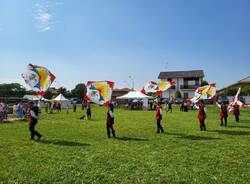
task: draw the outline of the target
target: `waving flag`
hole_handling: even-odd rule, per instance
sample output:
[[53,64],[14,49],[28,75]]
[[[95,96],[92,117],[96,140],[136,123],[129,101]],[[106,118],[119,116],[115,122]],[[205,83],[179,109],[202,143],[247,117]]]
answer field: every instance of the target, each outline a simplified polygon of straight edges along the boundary
[[207,99],[213,99],[216,95],[216,83],[212,83],[212,84],[206,86],[200,87],[195,90],[195,94],[193,98],[190,100],[194,103],[197,103],[199,100],[204,99],[202,100]]
[[87,84],[87,93],[84,99],[95,103],[100,105],[107,106],[109,103],[111,99],[113,87],[114,87],[114,82],[108,81],[88,81]]
[[151,81],[147,83],[141,90],[141,92],[145,94],[150,93],[156,93],[160,95],[161,94],[172,86],[175,85],[175,82],[168,82],[162,81],[157,83],[153,81]]
[[[241,88],[239,88],[234,98],[233,104],[238,103],[240,102],[241,103],[243,102],[241,102],[239,101],[240,94],[241,90]],[[237,104],[240,105],[241,105],[241,104]]]
[[232,112],[233,110],[233,106],[236,104],[240,106],[240,108],[242,108],[244,104],[239,100],[241,89],[242,88],[239,88],[233,100],[229,105],[229,112]]
[[27,85],[29,85],[32,89],[32,90],[36,91],[39,95],[43,96],[47,90],[51,85],[55,79],[56,78],[47,68],[30,64],[29,64],[26,71],[22,76],[24,79]]

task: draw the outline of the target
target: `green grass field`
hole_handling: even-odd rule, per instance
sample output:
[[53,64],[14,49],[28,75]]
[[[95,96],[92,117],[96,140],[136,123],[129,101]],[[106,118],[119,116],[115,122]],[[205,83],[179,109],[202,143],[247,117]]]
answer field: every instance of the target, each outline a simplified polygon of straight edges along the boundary
[[37,128],[44,136],[41,141],[29,141],[28,122],[16,122],[0,124],[0,183],[98,183],[102,184],[111,183],[117,184],[146,183],[150,184],[159,183],[234,183],[241,184],[250,182],[250,109],[241,110],[241,123],[235,123],[231,114],[227,128],[219,126],[219,108],[209,107],[206,124],[208,131],[200,133],[197,118],[197,111],[191,111],[187,113],[179,112],[176,106],[172,114],[164,114],[163,124],[166,134],[156,134],[155,112],[132,111],[119,109],[115,109],[115,127],[118,139],[107,139],[105,126],[106,108],[92,108],[93,120],[89,121],[79,119],[83,112],[79,109],[77,113],[66,114],[66,112],[50,114],[42,113]]

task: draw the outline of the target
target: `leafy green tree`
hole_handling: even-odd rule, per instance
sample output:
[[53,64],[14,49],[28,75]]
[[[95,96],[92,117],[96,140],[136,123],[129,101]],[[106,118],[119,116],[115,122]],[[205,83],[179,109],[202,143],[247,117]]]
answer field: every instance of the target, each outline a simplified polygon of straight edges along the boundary
[[224,96],[233,96],[237,93],[238,89],[239,88],[229,88],[225,90],[222,94]]
[[58,89],[58,93],[63,95],[67,98],[71,96],[70,90],[69,92],[66,88],[62,87],[61,87]]
[[79,99],[83,99],[83,98],[86,94],[87,90],[85,84],[83,83],[79,83],[81,84],[77,84],[73,90],[71,90],[71,96],[74,97],[78,98]]
[[54,96],[54,94],[49,90],[45,92],[44,98],[48,99],[52,99]]
[[19,97],[19,98],[23,97],[26,93],[26,89],[21,85],[17,83],[12,83],[8,84],[0,84],[0,97]]
[[241,92],[241,95],[244,96],[250,96],[250,87],[245,87],[247,88],[243,88]]
[[176,97],[174,98],[182,98],[181,92],[178,90],[176,91],[174,96]]
[[208,81],[204,80],[201,81],[201,86],[204,86],[209,85]]

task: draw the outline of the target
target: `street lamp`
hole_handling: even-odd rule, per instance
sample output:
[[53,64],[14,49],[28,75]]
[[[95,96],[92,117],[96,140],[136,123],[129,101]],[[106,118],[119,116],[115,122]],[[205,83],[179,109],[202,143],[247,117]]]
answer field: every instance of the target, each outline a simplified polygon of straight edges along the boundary
[[130,85],[127,81],[123,81],[124,85],[125,83],[125,87],[131,86]]
[[130,77],[129,75],[129,78],[132,82],[132,90],[134,90],[134,80],[131,75]]

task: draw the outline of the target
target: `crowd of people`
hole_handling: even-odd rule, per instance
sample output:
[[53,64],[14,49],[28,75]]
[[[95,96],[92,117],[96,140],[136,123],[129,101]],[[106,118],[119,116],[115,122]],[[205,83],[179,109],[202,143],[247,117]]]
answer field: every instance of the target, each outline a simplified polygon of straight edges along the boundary
[[[14,104],[12,109],[10,108],[9,107],[7,103],[2,101],[0,103],[0,120],[3,121],[7,121],[8,117],[9,117],[9,113],[13,112],[13,118],[16,118],[22,120],[26,118],[28,109],[28,103],[25,103],[21,101],[17,103]],[[13,111],[10,111],[11,110]]]
[[53,113],[54,111],[61,112],[62,108],[62,107],[60,102],[45,102],[45,112],[48,113]]

